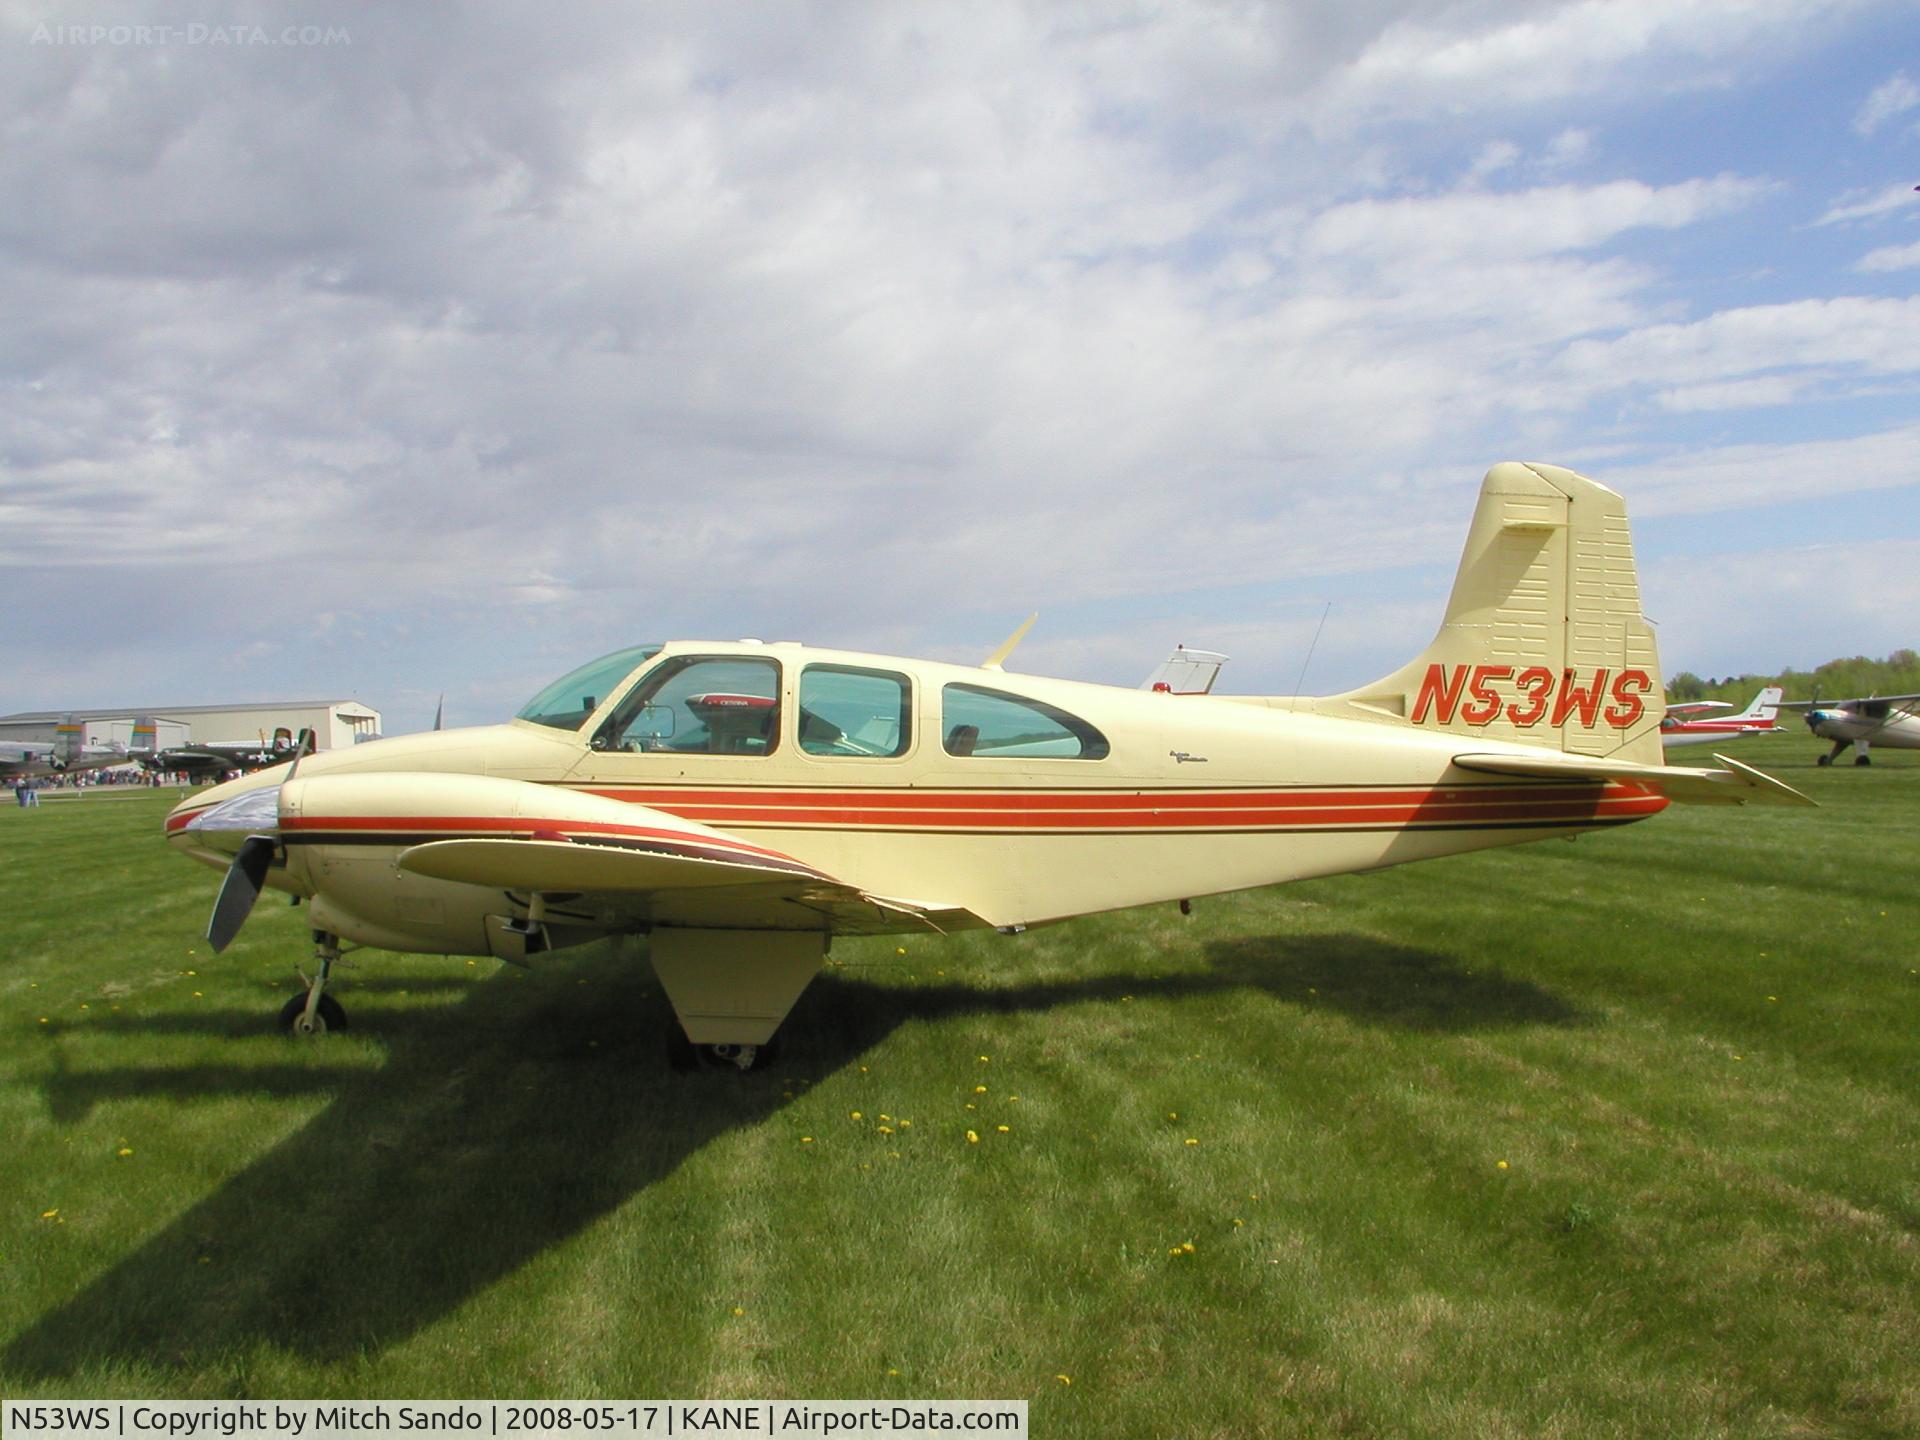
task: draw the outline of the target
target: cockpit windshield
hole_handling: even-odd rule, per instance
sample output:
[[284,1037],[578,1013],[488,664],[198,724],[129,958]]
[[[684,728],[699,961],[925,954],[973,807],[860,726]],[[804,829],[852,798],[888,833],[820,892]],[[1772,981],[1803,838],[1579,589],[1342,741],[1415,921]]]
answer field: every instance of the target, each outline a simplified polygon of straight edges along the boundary
[[544,688],[518,712],[517,718],[563,730],[578,730],[615,686],[664,647],[656,644],[626,648],[596,660],[571,672]]

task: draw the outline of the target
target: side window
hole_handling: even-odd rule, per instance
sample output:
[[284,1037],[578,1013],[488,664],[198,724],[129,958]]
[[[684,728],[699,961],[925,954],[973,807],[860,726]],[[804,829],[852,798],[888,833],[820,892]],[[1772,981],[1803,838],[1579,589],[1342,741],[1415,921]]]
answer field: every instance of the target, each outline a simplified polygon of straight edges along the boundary
[[662,661],[618,706],[592,742],[598,750],[684,754],[760,755],[770,753],[778,742],[780,677],[779,664],[771,659],[690,656]]
[[911,688],[906,676],[894,672],[828,665],[811,665],[802,671],[799,687],[798,744],[805,753],[818,756],[894,757],[905,753],[911,741]]
[[942,694],[942,728],[944,750],[953,756],[1075,758],[1093,760],[1104,758],[1109,752],[1108,740],[1088,723],[1044,702],[972,685],[949,684]]

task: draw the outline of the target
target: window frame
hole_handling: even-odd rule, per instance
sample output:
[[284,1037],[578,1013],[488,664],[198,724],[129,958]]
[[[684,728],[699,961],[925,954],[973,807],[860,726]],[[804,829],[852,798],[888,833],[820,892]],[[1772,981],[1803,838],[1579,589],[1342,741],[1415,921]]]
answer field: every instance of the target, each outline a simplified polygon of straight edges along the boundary
[[[1099,728],[1083,718],[1047,701],[1003,689],[960,681],[950,681],[941,686],[938,727],[943,754],[952,759],[1097,763],[1112,757],[1112,743]],[[947,696],[954,691],[980,696],[993,701],[1007,702],[1052,721],[1081,744],[1081,752],[1073,755],[1036,753],[1002,754],[972,750],[956,751],[952,748],[954,726],[949,727]]]
[[[912,754],[918,742],[917,692],[913,676],[903,671],[836,661],[810,661],[799,667],[795,680],[793,711],[794,752],[811,760],[862,760],[882,762],[900,761]],[[808,716],[803,700],[807,677],[814,672],[867,677],[896,683],[900,690],[899,717],[900,736],[895,750],[880,753],[821,751],[807,749],[802,733]]]
[[[614,703],[605,720],[595,729],[588,746],[598,754],[658,756],[675,760],[698,759],[763,759],[780,751],[785,727],[787,668],[776,656],[722,652],[686,652],[659,657]],[[773,712],[765,731],[767,745],[764,750],[717,751],[676,749],[668,745],[657,749],[638,749],[611,741],[632,726],[660,688],[699,664],[716,662],[770,667],[773,677],[771,697]]]

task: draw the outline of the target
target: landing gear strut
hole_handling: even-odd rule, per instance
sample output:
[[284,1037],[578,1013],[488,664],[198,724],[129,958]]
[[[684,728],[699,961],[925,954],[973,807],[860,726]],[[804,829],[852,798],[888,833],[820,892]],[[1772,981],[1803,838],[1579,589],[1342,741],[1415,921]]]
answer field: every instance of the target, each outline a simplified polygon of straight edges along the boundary
[[293,997],[281,1010],[279,1019],[282,1029],[298,1037],[313,1037],[346,1028],[347,1018],[343,1007],[326,990],[333,964],[340,959],[339,938],[328,931],[312,931],[315,945],[316,972],[304,994]]
[[668,1017],[665,1041],[667,1062],[673,1071],[683,1073],[701,1069],[729,1069],[741,1072],[751,1071],[773,1057],[774,1047],[772,1041],[762,1044],[726,1043],[696,1044],[688,1039],[677,1018]]

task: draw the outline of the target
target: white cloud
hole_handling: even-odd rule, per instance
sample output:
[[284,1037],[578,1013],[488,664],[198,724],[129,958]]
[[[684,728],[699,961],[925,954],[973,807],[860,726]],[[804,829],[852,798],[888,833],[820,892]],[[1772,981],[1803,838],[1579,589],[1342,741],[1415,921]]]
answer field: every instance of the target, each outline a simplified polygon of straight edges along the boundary
[[1877,248],[1855,262],[1853,269],[1864,272],[1885,272],[1920,267],[1920,241],[1905,246]]
[[1899,182],[1872,193],[1856,192],[1833,205],[1813,223],[1817,227],[1844,223],[1855,220],[1872,219],[1891,213],[1913,204],[1920,198],[1909,183]]
[[1696,450],[1676,450],[1653,462],[1609,464],[1602,474],[1606,484],[1628,496],[1635,516],[1689,515],[1758,508],[1808,499],[1904,488],[1920,483],[1914,457],[1920,454],[1920,425],[1908,425],[1847,438],[1766,444],[1735,444]]
[[1897,72],[1872,91],[1862,103],[1853,120],[1853,130],[1863,137],[1872,135],[1890,120],[1920,105],[1920,88],[1902,72]]

